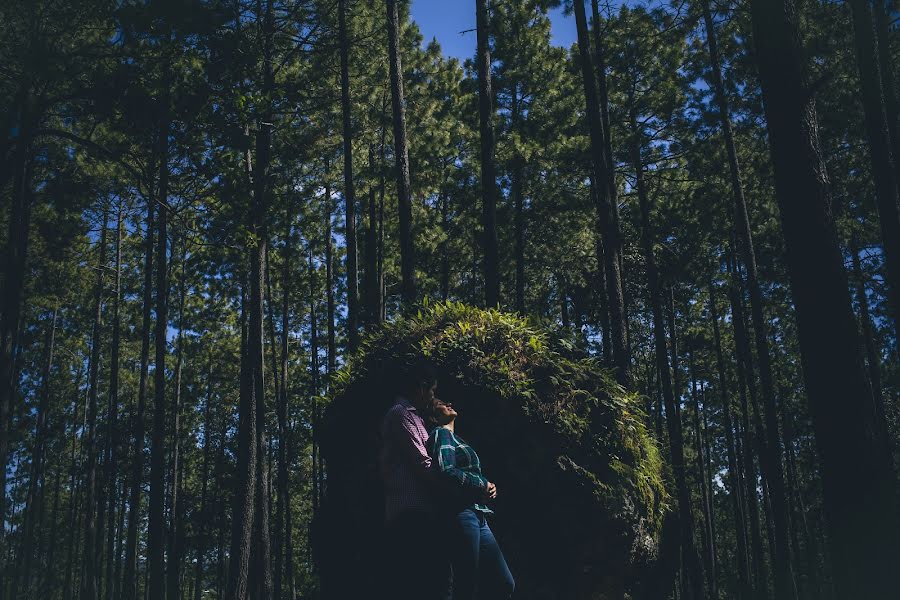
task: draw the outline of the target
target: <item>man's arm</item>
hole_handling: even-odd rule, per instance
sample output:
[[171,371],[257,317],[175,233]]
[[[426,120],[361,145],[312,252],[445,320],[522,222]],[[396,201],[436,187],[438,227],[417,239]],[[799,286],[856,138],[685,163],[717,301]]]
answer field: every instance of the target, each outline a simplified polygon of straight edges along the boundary
[[408,465],[415,476],[427,486],[433,492],[440,495],[459,493],[458,485],[437,468],[435,462],[426,450],[426,440],[422,440],[416,420],[408,410],[390,412],[388,416],[386,432],[391,437],[401,459]]
[[425,478],[433,479],[432,470],[433,462],[426,449],[425,443],[421,438],[415,419],[407,410],[389,412],[387,423],[386,432],[390,438],[400,457],[411,469],[416,475]]

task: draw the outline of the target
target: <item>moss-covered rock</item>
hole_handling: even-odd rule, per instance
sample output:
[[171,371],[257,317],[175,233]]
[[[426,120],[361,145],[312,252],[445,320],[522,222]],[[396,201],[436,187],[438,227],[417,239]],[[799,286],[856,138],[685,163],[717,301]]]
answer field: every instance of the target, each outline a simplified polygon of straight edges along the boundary
[[[375,584],[383,547],[381,490],[377,468],[380,420],[396,394],[396,374],[406,365],[425,355],[439,368],[438,396],[452,401],[459,412],[456,431],[478,450],[487,476],[499,489],[492,524],[517,581],[517,598],[599,598],[621,595],[621,588],[655,560],[668,503],[661,452],[646,426],[637,396],[621,388],[598,362],[515,315],[449,303],[424,307],[416,316],[385,324],[363,341],[359,350],[337,374],[322,428],[321,446],[328,470],[327,489],[317,533],[323,590],[327,598],[350,598]],[[427,551],[428,532],[423,532],[423,551]]]

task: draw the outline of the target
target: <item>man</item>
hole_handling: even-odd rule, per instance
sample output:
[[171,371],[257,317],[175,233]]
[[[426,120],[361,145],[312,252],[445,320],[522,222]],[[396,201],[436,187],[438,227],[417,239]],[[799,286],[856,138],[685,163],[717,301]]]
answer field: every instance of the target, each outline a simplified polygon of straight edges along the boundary
[[439,519],[437,496],[444,487],[426,449],[428,435],[423,418],[432,412],[437,381],[434,369],[422,361],[406,371],[402,377],[396,402],[383,418],[381,465],[385,496],[386,533],[388,538],[388,585],[397,600],[435,600],[447,598],[449,588],[449,557],[442,552],[442,544],[428,544],[428,540],[443,535],[445,520]]

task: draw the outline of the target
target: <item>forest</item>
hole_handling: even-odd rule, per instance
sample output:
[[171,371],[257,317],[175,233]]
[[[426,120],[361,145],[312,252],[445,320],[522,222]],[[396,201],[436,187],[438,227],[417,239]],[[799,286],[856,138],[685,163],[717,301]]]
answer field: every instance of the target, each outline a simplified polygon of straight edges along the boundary
[[[290,600],[327,598],[315,527],[332,482],[319,431],[336,391],[353,378],[366,349],[390,342],[389,328],[449,310],[528,330],[533,350],[549,339],[630,400],[622,405],[662,458],[661,537],[652,587],[627,584],[599,593],[542,595],[521,585],[514,598],[877,600],[900,596],[900,345],[900,9],[894,0],[467,0],[452,0],[470,12],[475,53],[461,63],[422,35],[405,0],[0,0],[0,600]],[[578,41],[568,49],[552,43],[550,10],[574,19]]]

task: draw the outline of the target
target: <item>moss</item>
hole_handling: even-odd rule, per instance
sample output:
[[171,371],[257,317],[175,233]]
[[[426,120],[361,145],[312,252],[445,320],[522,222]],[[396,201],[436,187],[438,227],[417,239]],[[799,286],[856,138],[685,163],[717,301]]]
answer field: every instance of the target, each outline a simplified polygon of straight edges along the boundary
[[[664,466],[658,445],[647,426],[638,396],[621,388],[598,360],[577,351],[574,345],[515,315],[494,310],[482,310],[457,303],[442,303],[423,307],[417,314],[381,326],[363,340],[358,350],[335,376],[322,445],[329,468],[329,489],[346,490],[345,502],[359,503],[363,497],[353,477],[371,482],[376,465],[345,454],[342,438],[366,438],[393,399],[392,373],[425,355],[440,369],[439,395],[451,395],[461,414],[457,429],[480,451],[487,473],[506,494],[496,517],[505,545],[513,544],[522,562],[556,560],[560,578],[569,561],[576,570],[598,573],[597,563],[606,562],[613,570],[654,558],[664,517],[669,508]],[[560,512],[553,525],[533,524],[535,535],[569,547],[558,556],[547,557],[503,517],[531,518],[532,511],[545,508]],[[329,491],[332,502],[341,505],[340,491]],[[604,540],[603,551],[595,550],[598,538]],[[377,502],[374,492],[367,501]]]

